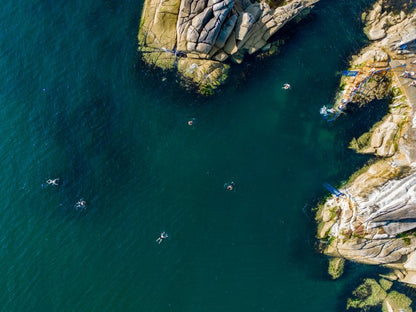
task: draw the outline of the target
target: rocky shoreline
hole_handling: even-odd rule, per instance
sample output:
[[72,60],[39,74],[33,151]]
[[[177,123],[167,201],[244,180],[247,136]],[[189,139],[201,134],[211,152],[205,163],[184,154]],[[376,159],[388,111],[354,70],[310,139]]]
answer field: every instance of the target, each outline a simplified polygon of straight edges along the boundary
[[347,113],[350,106],[361,106],[375,99],[389,99],[389,110],[386,116],[368,132],[352,140],[349,146],[359,153],[373,154],[378,157],[351,177],[346,185],[340,188],[342,195],[329,197],[320,205],[316,215],[318,226],[317,237],[321,240],[323,252],[330,256],[368,264],[382,265],[393,270],[389,278],[416,286],[416,87],[412,85],[416,78],[411,72],[416,72],[416,11],[412,1],[394,1],[380,0],[375,3],[371,10],[363,15],[363,20],[366,24],[365,31],[372,43],[352,59],[348,73],[341,79],[340,88],[332,111],[337,114]]
[[166,70],[176,70],[184,81],[194,84],[200,93],[208,95],[213,93],[218,86],[225,82],[231,63],[242,63],[244,55],[275,50],[275,45],[274,35],[289,22],[300,18],[306,14],[318,0],[261,1],[241,0],[166,0],[159,1],[145,0],[138,37],[139,45],[139,50],[145,63]]

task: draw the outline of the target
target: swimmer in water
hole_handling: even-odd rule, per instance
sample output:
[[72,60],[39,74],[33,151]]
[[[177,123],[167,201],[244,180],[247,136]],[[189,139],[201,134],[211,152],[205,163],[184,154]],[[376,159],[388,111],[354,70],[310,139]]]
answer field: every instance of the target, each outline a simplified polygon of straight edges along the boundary
[[76,208],[79,209],[85,210],[86,208],[86,202],[82,199],[80,199],[75,205]]
[[187,121],[188,126],[193,126],[195,121],[195,118],[193,118]]
[[49,185],[52,185],[57,186],[58,184],[59,178],[55,178],[57,179],[49,179],[45,182]]
[[156,241],[158,244],[162,244],[161,243],[163,240],[164,239],[168,238],[168,236],[166,232],[163,232],[159,235],[161,236],[157,238]]
[[226,183],[224,184],[224,188],[228,191],[234,191],[235,187],[235,183],[233,182],[229,182],[231,183]]
[[282,88],[282,89],[289,90],[291,87],[292,86],[288,83],[285,83]]

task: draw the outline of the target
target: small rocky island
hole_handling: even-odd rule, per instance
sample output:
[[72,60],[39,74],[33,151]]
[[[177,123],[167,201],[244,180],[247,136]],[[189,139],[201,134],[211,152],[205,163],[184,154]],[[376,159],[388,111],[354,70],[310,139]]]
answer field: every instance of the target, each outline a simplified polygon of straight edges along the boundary
[[[380,0],[361,17],[365,23],[365,31],[371,43],[351,60],[349,69],[341,81],[335,104],[331,111],[335,115],[346,114],[351,106],[359,107],[376,99],[389,99],[389,109],[387,115],[368,132],[352,140],[350,147],[359,153],[372,154],[377,156],[363,168],[350,177],[349,181],[318,207],[316,218],[318,222],[318,236],[324,253],[333,257],[330,267],[332,276],[336,277],[341,274],[343,261],[339,258],[367,264],[381,265],[393,270],[387,278],[416,286],[416,96],[416,11],[413,1],[398,1]],[[373,282],[368,282],[363,290],[376,287]],[[361,303],[350,301],[351,306],[358,307]],[[402,311],[408,311],[408,307],[403,307]],[[393,305],[391,299],[386,305]]]
[[175,69],[184,80],[196,85],[201,94],[212,94],[214,90],[226,80],[231,62],[242,63],[245,54],[253,54],[260,51],[265,52],[275,50],[275,34],[290,21],[299,19],[306,14],[317,0],[166,0],[158,1],[150,0],[145,0],[138,37],[139,45],[139,50],[145,63],[164,69]]

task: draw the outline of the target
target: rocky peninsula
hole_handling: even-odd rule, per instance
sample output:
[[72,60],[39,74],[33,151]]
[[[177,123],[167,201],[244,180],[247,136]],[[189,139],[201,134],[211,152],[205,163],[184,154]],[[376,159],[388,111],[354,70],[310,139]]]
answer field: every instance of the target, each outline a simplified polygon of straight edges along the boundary
[[345,185],[340,187],[339,193],[328,198],[319,206],[316,217],[318,224],[318,236],[324,253],[335,258],[342,258],[361,263],[380,265],[393,269],[389,278],[409,284],[416,285],[416,93],[416,23],[416,11],[413,1],[396,1],[380,0],[361,17],[365,23],[365,32],[370,40],[370,44],[351,60],[349,70],[341,80],[340,87],[332,112],[338,114],[347,113],[350,107],[364,105],[376,99],[389,99],[389,109],[387,115],[368,132],[352,140],[349,147],[360,153],[372,154],[376,156],[369,164],[354,174]]
[[209,94],[226,80],[231,62],[239,63],[243,61],[244,55],[275,50],[276,33],[289,22],[303,17],[318,0],[291,0],[287,1],[275,0],[167,0],[158,1],[145,0],[138,37],[139,45],[139,50],[145,63],[164,69],[177,70],[184,81],[188,81],[197,86],[200,93]]

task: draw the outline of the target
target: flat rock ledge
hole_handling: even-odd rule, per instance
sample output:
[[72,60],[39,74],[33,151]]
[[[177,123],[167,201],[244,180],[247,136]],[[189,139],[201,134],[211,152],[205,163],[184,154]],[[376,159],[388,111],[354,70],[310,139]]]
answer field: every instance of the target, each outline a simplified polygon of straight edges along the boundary
[[380,68],[395,68],[384,72],[378,77],[370,77],[371,81],[355,93],[360,76],[342,78],[341,86],[335,105],[346,105],[346,99],[350,100],[348,105],[365,104],[374,99],[388,97],[390,101],[388,114],[369,131],[351,142],[350,147],[361,153],[373,154],[379,156],[353,175],[340,190],[344,195],[328,197],[319,207],[316,217],[318,224],[317,236],[322,244],[322,250],[328,255],[368,264],[382,265],[394,269],[389,277],[410,284],[416,285],[416,116],[415,112],[416,102],[416,87],[412,85],[415,78],[405,74],[416,72],[416,9],[406,12],[392,13],[380,8],[385,1],[379,0],[367,16],[371,16],[367,31],[378,24],[380,19],[387,19],[389,24],[382,27],[384,32],[383,36],[368,36],[374,41],[351,60],[351,70],[364,71],[363,78]]
[[139,50],[145,63],[165,69],[176,69],[185,80],[190,81],[198,87],[200,93],[209,94],[226,80],[228,74],[229,62],[241,63],[245,54],[252,54],[260,51],[268,51],[272,46],[269,39],[288,22],[303,17],[318,0],[298,0],[284,1],[284,5],[272,9],[266,1],[254,2],[246,0],[145,0],[138,37],[139,45]]

